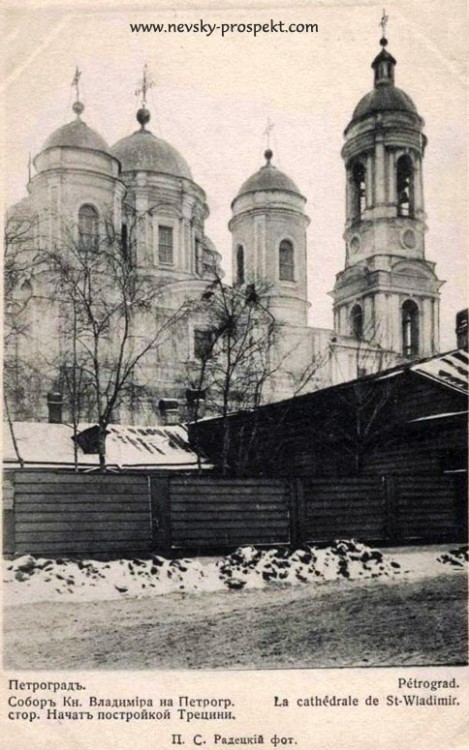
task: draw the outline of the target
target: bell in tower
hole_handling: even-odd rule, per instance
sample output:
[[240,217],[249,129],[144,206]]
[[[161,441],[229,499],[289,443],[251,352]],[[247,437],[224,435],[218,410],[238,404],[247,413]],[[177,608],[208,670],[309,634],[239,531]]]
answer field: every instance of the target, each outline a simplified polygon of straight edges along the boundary
[[425,259],[425,215],[422,164],[427,141],[423,132],[424,122],[411,98],[395,85],[396,59],[387,51],[388,39],[384,36],[387,18],[384,14],[382,21],[383,35],[380,41],[381,50],[372,63],[375,87],[358,102],[344,134],[345,142],[342,152],[346,174],[345,269],[337,275],[333,296],[334,302],[335,330],[341,335],[356,338],[357,308],[361,315],[360,335],[362,340],[394,352],[407,359],[429,356],[439,350],[439,289],[442,283],[436,277],[433,264]]

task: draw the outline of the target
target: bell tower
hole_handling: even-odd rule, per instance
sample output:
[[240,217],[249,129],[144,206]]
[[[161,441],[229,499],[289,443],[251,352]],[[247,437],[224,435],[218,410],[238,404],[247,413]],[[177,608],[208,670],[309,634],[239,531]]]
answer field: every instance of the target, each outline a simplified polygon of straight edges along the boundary
[[[427,140],[423,132],[424,123],[410,97],[394,84],[396,60],[387,50],[388,40],[383,36],[380,41],[381,50],[372,63],[375,88],[360,100],[344,133],[345,143],[342,152],[346,173],[345,269],[337,275],[333,293],[335,329],[339,334],[375,344],[409,359],[430,356],[439,350],[439,289],[442,284],[435,275],[434,264],[425,259],[425,219],[422,165]],[[383,31],[387,19],[383,16]]]

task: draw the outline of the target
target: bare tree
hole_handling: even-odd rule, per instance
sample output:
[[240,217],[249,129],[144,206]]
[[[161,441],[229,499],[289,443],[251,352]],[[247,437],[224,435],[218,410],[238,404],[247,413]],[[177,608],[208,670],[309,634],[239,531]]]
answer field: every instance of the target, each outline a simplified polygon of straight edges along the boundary
[[61,344],[56,375],[66,387],[70,397],[72,420],[76,430],[79,414],[86,410],[94,415],[97,433],[97,449],[101,471],[106,467],[106,433],[114,414],[121,404],[138,370],[150,353],[171,334],[172,327],[188,314],[188,306],[184,304],[175,311],[162,308],[159,297],[164,282],[156,283],[152,276],[144,273],[133,262],[132,242],[128,229],[124,239],[110,220],[101,229],[99,235],[81,237],[74,227],[63,226],[61,241],[52,248],[40,251],[46,296],[54,305],[61,322],[60,329]]
[[371,452],[376,444],[392,431],[393,427],[392,417],[393,411],[388,409],[395,392],[396,381],[392,378],[378,378],[372,376],[403,362],[403,358],[381,346],[380,342],[384,320],[378,319],[366,322],[361,317],[359,326],[353,325],[355,377],[350,384],[336,390],[335,401],[337,408],[331,409],[325,417],[325,429],[323,434],[335,436],[329,443],[329,448],[337,443],[341,462],[350,468],[354,474],[361,474],[364,457]]
[[[275,355],[275,346],[282,324],[275,319],[268,307],[269,287],[266,283],[247,283],[233,287],[225,285],[219,276],[215,276],[202,295],[201,300],[193,304],[192,316],[195,321],[194,336],[194,356],[187,366],[186,382],[189,386],[188,395],[192,393],[191,414],[192,421],[198,421],[202,402],[206,405],[212,414],[219,414],[224,422],[222,460],[222,468],[226,473],[230,440],[228,414],[234,411],[254,409],[261,404],[270,380],[281,365]],[[197,329],[198,315],[201,322]]]
[[398,383],[398,379],[392,377],[380,379],[378,375],[360,379],[336,389],[332,407],[322,414],[323,431],[315,437],[322,446],[336,452],[338,460],[345,470],[359,476],[364,468],[364,457],[371,455],[375,447],[392,434],[395,426],[394,411],[391,407]]
[[30,335],[29,313],[33,294],[30,280],[37,262],[32,251],[35,230],[37,232],[38,218],[34,213],[28,211],[7,216],[4,229],[3,258],[3,301],[4,305],[3,328],[4,359],[3,366],[3,394],[4,414],[9,427],[13,445],[20,465],[24,465],[14,431],[14,418],[28,419],[32,412],[32,402],[39,388],[40,374],[31,361],[23,355]]

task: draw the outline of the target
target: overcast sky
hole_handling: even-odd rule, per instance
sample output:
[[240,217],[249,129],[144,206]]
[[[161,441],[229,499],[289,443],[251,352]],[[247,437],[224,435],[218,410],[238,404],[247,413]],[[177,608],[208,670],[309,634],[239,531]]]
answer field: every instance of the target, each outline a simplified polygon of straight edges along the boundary
[[[5,193],[8,204],[25,196],[28,154],[36,154],[50,132],[73,118],[71,82],[77,63],[82,71],[82,99],[87,107],[82,118],[111,144],[137,129],[135,93],[145,61],[155,82],[147,102],[153,116],[149,128],[177,148],[189,163],[196,182],[206,191],[211,213],[205,228],[224,257],[225,270],[230,270],[231,239],[227,228],[232,200],[243,181],[263,164],[267,118],[275,124],[272,134],[273,163],[292,177],[306,198],[310,222],[308,244],[310,324],[332,327],[332,300],[326,295],[333,287],[336,273],[343,268],[344,174],[340,153],[344,130],[359,99],[372,88],[371,61],[379,50],[381,3],[340,3],[289,2],[287,7],[259,0],[254,11],[247,3],[177,2],[177,11],[163,9],[172,3],[128,3],[122,13],[104,3],[85,1],[71,10],[50,2],[45,10],[12,10],[7,17],[7,82],[5,91],[6,157]],[[426,123],[425,132],[429,141],[424,163],[425,196],[428,219],[426,258],[437,263],[437,276],[447,281],[442,290],[442,350],[454,347],[454,314],[466,304],[467,211],[466,72],[464,68],[467,34],[465,1],[446,0],[445,4],[428,0],[406,1],[387,3],[389,51],[397,58],[396,84],[411,96]],[[201,19],[210,23],[268,23],[271,19],[288,23],[318,23],[319,33],[250,35],[246,33],[214,34],[131,34],[129,22],[196,22]]]

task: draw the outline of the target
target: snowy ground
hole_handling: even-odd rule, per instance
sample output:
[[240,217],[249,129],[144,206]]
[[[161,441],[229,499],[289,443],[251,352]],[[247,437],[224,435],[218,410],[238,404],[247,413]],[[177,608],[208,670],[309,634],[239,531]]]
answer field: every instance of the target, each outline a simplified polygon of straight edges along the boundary
[[107,562],[38,558],[27,555],[4,563],[4,603],[8,605],[45,601],[102,601],[116,599],[145,598],[174,593],[196,594],[206,592],[222,592],[230,590],[258,589],[323,583],[327,581],[378,578],[382,580],[415,580],[447,572],[467,569],[467,549],[442,546],[413,547],[378,550],[352,540],[335,541],[328,547],[306,547],[292,552],[281,548],[262,550],[251,547],[242,547],[224,558],[180,559],[170,560],[157,556],[148,559],[116,560]]

